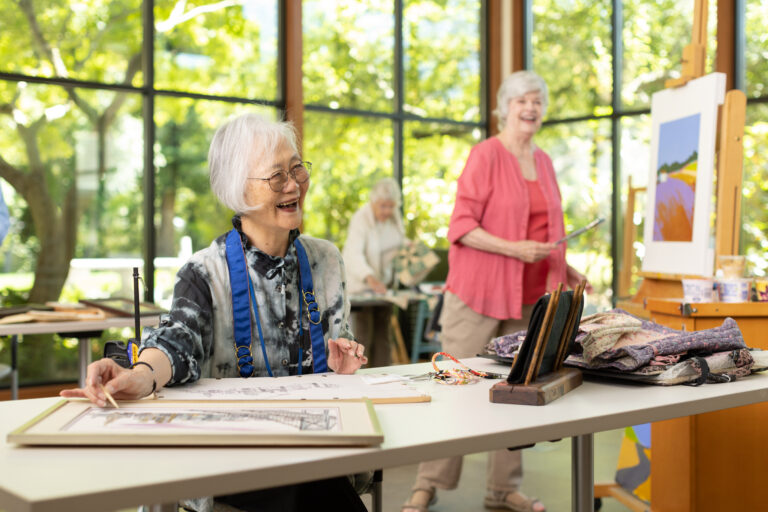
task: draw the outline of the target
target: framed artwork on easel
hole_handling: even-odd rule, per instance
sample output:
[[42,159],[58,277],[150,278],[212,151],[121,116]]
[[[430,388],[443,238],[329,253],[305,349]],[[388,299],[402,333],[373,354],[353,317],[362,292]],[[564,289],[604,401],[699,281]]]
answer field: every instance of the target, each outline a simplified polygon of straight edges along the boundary
[[643,272],[707,276],[712,276],[714,254],[712,233],[713,191],[715,171],[715,148],[718,108],[723,103],[725,95],[725,74],[713,73],[691,81],[681,87],[663,90],[653,95],[651,110],[652,128],[650,170],[646,209],[646,220],[644,233],[645,251],[642,267]]

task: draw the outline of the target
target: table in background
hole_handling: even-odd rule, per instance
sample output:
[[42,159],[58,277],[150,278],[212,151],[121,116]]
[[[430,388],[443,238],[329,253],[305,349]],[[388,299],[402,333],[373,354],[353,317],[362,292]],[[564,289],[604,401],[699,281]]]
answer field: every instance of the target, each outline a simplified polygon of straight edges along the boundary
[[[378,447],[91,447],[18,447],[5,443],[5,434],[57,402],[57,398],[0,402],[0,508],[8,512],[99,511],[126,508],[148,503],[166,504],[194,496],[229,494],[339,476],[367,470],[413,464],[427,460],[573,437],[573,511],[581,512],[593,511],[592,433],[760,402],[768,400],[768,374],[757,374],[736,382],[696,387],[678,386],[669,387],[588,381],[556,401],[541,407],[489,403],[489,388],[496,380],[463,386],[448,386],[428,381],[417,384],[433,397],[429,403],[375,405],[385,441]],[[430,363],[389,367],[387,371],[408,375],[430,371]],[[499,372],[502,367],[480,357],[464,360],[471,367]],[[105,470],[105,461],[113,461],[113,470]],[[177,510],[171,506],[157,506],[155,510]],[[374,368],[363,373],[382,371]]]
[[[384,296],[372,293],[350,295],[349,299],[352,310],[368,307],[389,307],[393,306],[405,311],[411,303],[415,303],[419,304],[427,300],[432,295],[423,293],[406,290],[398,291],[395,295]],[[395,343],[391,353],[391,357],[393,364],[407,364],[411,361],[405,344],[402,327],[397,315],[394,311],[390,318],[390,324],[391,330]]]
[[[762,510],[766,508],[764,487],[768,474],[768,446],[764,431],[768,423],[768,403],[753,405],[666,421],[652,424],[651,457],[651,501],[654,512],[702,512],[732,510]],[[645,306],[652,321],[676,329],[692,331],[719,327],[728,316],[737,321],[747,346],[767,350],[768,346],[768,302],[722,303],[687,303],[680,299],[647,298]]]
[[[131,327],[135,325],[134,317],[109,317],[102,320],[69,321],[49,322],[36,322],[0,325],[0,336],[11,336],[11,395],[13,400],[17,400],[19,382],[17,365],[18,337],[28,334],[57,334],[62,337],[76,338],[78,342],[79,358],[79,386],[83,387],[86,374],[86,369],[91,360],[90,347],[91,339],[100,337],[103,331],[112,328]],[[140,325],[158,325],[160,317],[156,315],[140,316]]]

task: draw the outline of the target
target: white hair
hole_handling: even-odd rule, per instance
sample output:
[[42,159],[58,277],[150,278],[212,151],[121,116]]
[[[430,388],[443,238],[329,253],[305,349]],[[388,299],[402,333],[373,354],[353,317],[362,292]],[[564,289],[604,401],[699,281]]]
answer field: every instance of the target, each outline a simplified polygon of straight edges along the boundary
[[208,161],[211,189],[220,202],[237,213],[243,213],[253,209],[246,202],[245,197],[247,180],[254,165],[258,167],[271,165],[273,157],[281,144],[286,143],[298,154],[296,133],[292,124],[284,121],[272,121],[252,112],[229,120],[217,130],[212,139],[208,155]]
[[384,178],[374,184],[370,191],[369,200],[372,203],[382,200],[392,200],[397,208],[401,205],[401,192],[398,184],[393,178]]
[[509,112],[509,101],[515,98],[521,97],[530,92],[539,91],[541,95],[543,109],[542,116],[546,113],[548,102],[548,89],[546,83],[539,75],[532,71],[524,70],[515,72],[506,77],[500,86],[497,95],[497,106],[493,113],[498,119],[498,126],[499,130],[503,130],[506,123],[506,119]]

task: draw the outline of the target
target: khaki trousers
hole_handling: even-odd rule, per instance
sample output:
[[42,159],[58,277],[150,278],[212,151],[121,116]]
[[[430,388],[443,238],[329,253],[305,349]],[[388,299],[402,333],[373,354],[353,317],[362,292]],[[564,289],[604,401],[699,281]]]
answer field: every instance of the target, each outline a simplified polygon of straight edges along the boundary
[[390,346],[390,328],[392,309],[391,305],[382,306],[366,306],[350,313],[350,324],[357,341],[365,347],[365,354],[368,359],[367,367],[382,367],[391,365]]
[[[522,319],[499,320],[482,315],[472,310],[455,295],[446,291],[441,318],[441,336],[442,350],[458,358],[473,357],[483,352],[486,344],[495,337],[526,329],[534,305],[523,305]],[[522,453],[518,450],[512,451],[504,449],[489,453],[487,469],[487,491],[514,492],[518,490],[522,479]],[[420,463],[417,476],[413,489],[427,489],[433,487],[443,489],[456,489],[461,473],[463,457],[459,456]]]

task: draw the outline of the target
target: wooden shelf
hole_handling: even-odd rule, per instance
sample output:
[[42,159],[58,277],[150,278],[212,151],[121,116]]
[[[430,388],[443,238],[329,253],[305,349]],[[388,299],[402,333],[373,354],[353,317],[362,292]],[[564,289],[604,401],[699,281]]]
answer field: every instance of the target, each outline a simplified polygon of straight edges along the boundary
[[684,317],[740,317],[768,317],[768,302],[751,302],[729,303],[722,302],[700,303],[690,303],[678,298],[648,298],[645,303],[646,310],[675,315],[681,315]]

